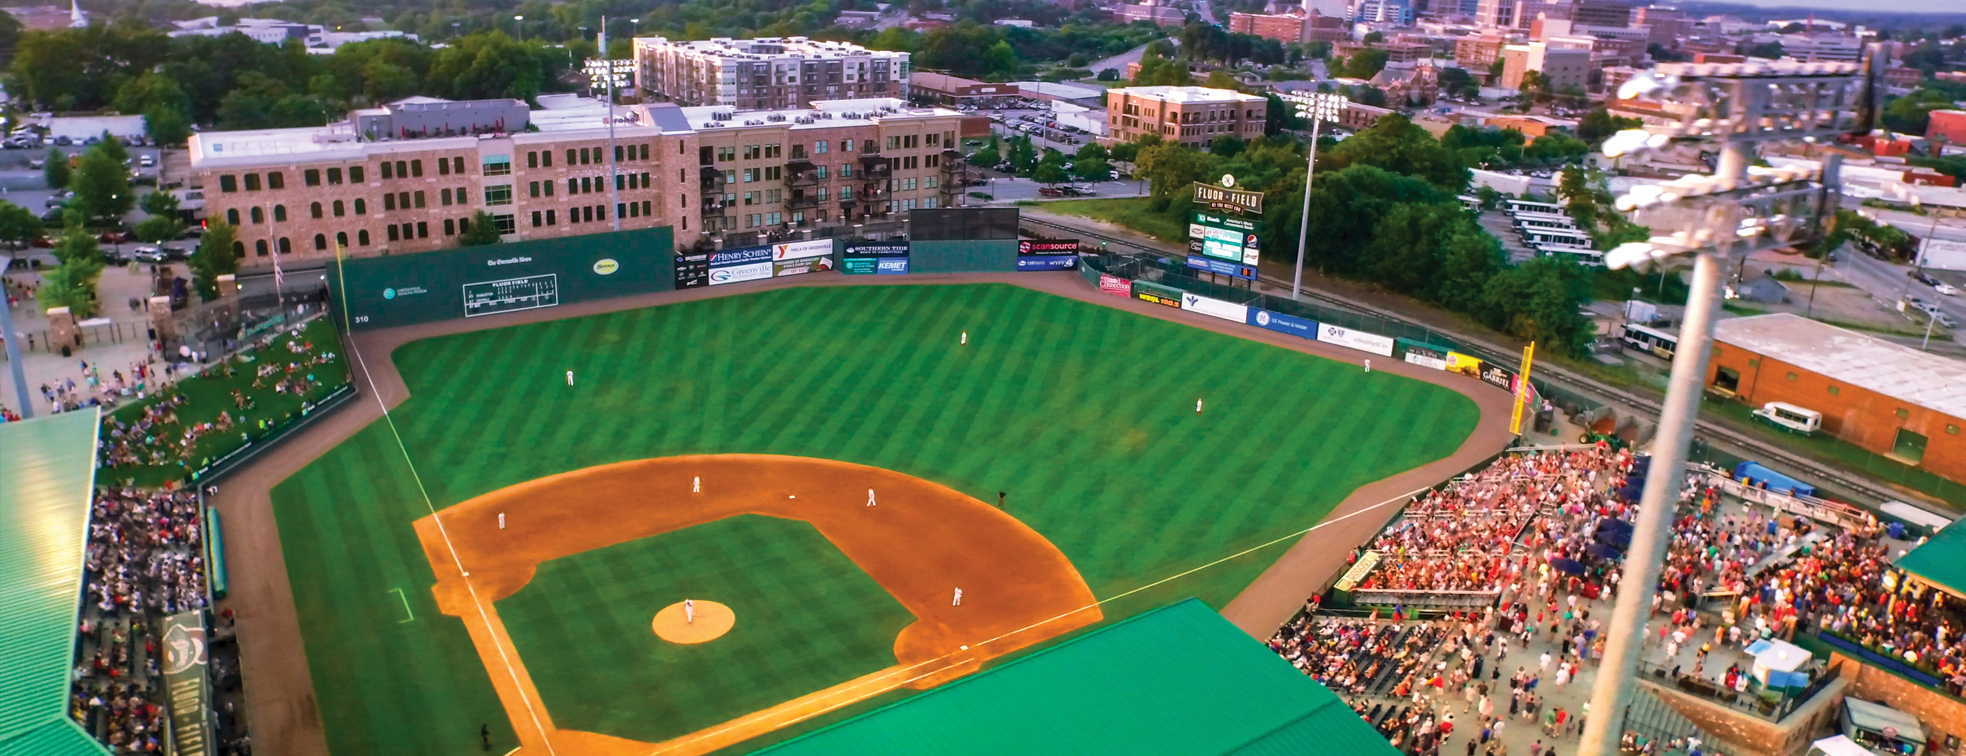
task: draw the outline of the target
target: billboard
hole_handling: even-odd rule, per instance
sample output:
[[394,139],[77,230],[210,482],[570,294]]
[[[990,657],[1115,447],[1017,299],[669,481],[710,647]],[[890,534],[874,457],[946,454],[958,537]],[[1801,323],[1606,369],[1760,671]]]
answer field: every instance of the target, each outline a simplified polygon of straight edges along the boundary
[[1181,309],[1240,323],[1248,322],[1250,308],[1245,305],[1204,297],[1191,293],[1184,293],[1180,299]]
[[823,256],[784,260],[774,260],[772,264],[774,276],[781,276],[798,275],[813,272],[821,272],[833,270],[832,258]]
[[1934,238],[1927,238],[1922,245],[1920,255],[1920,266],[1945,270],[1966,270],[1966,241],[1943,240]]
[[1041,240],[1019,240],[1018,245],[1018,255],[1048,255],[1077,254],[1080,247],[1078,240],[1074,239],[1065,239]]
[[214,752],[210,727],[211,692],[208,674],[208,639],[202,611],[188,611],[164,617],[161,643],[164,659],[160,666],[166,691],[175,753],[181,756],[206,756]]
[[1100,273],[1099,288],[1102,293],[1125,298],[1131,298],[1132,281],[1128,279]]
[[710,253],[698,253],[700,254],[680,255],[675,256],[673,285],[677,290],[708,286]]
[[337,305],[345,299],[349,327],[364,330],[544,308],[674,289],[678,280],[707,275],[707,259],[684,263],[680,272],[676,265],[674,236],[669,226],[442,250],[405,255],[349,257],[331,263],[326,272]]
[[1248,309],[1248,324],[1316,341],[1319,328],[1319,323],[1306,319],[1253,307]]
[[1394,338],[1386,337],[1347,329],[1327,323],[1319,325],[1318,340],[1383,356],[1392,356],[1394,347]]
[[847,242],[842,253],[840,270],[850,275],[903,274],[908,273],[908,256],[911,248],[907,242]]
[[770,245],[772,260],[777,261],[795,260],[830,255],[833,250],[833,241],[829,239],[783,243]]
[[1261,220],[1239,218],[1217,213],[1211,213],[1196,211],[1191,217],[1191,234],[1194,225],[1211,226],[1239,231],[1247,233],[1260,233]]
[[844,245],[843,257],[861,258],[866,257],[905,257],[909,255],[910,245],[906,242],[849,242]]
[[1444,370],[1448,369],[1447,354],[1431,348],[1415,346],[1407,346],[1403,358],[1405,362],[1437,370]]
[[1515,371],[1490,363],[1483,366],[1480,373],[1481,380],[1506,391],[1514,391]]
[[1223,274],[1239,279],[1254,281],[1257,277],[1257,271],[1255,267],[1225,260],[1219,260],[1205,257],[1189,256],[1185,258],[1187,267],[1207,272]]
[[1181,309],[1184,292],[1178,289],[1148,282],[1135,280],[1133,284],[1133,293],[1135,298],[1145,301]]
[[1018,271],[1027,271],[1067,270],[1076,268],[1078,255],[1020,255],[1015,262]]
[[1259,259],[1259,246],[1260,221],[1244,220],[1197,212],[1189,226],[1190,251],[1254,266]]
[[1264,196],[1262,192],[1241,190],[1197,182],[1194,185],[1193,201],[1217,210],[1258,215],[1263,214],[1262,201]]
[[1451,351],[1446,354],[1444,370],[1459,373],[1473,377],[1478,376],[1482,366],[1482,359]]
[[712,286],[772,278],[774,274],[774,249],[771,245],[717,251],[710,254],[708,283]]

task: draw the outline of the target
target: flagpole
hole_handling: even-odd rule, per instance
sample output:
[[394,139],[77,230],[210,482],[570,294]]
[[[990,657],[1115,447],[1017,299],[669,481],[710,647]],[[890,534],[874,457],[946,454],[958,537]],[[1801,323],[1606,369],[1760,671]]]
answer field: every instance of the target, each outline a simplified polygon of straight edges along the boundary
[[276,288],[276,296],[279,311],[284,317],[285,311],[284,288],[284,273],[282,268],[277,227],[277,216],[272,214],[272,208],[268,208],[269,217],[271,221],[272,237],[269,245],[272,255],[274,277]]
[[612,208],[612,230],[617,232],[621,230],[621,210],[623,206],[619,200],[619,185],[620,179],[616,157],[617,149],[615,131],[615,76],[613,70],[611,56],[607,48],[606,27],[607,19],[603,15],[600,20],[599,42],[608,86],[607,90],[608,108],[607,122],[609,145],[608,159],[609,171],[608,183]]

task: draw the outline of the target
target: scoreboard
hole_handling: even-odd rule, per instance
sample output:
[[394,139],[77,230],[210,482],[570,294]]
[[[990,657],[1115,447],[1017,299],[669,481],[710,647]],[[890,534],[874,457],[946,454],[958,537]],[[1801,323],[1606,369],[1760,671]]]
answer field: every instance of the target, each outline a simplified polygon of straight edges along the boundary
[[465,318],[555,306],[559,303],[558,274],[543,274],[494,281],[467,283],[463,285],[463,302]]

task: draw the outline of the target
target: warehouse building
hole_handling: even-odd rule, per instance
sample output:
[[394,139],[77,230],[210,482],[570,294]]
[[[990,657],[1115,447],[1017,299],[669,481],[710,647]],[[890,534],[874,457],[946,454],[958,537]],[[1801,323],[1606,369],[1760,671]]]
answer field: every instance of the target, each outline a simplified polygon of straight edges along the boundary
[[1823,431],[1870,451],[1922,468],[1953,481],[1966,482],[1966,439],[1961,438],[1961,427],[1966,425],[1966,364],[1870,336],[1786,313],[1720,320],[1715,325],[1715,347],[1706,380],[1711,391],[1760,407],[1769,402],[1781,402],[1820,412]]

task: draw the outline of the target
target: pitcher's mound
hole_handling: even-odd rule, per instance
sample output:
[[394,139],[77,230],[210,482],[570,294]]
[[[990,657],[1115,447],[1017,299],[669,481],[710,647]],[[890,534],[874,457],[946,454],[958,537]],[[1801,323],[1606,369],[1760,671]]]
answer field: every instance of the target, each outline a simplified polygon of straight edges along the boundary
[[725,605],[713,601],[695,600],[693,622],[686,620],[684,605],[680,602],[661,609],[653,619],[652,626],[656,635],[666,641],[681,644],[696,644],[711,641],[725,634],[734,626],[735,618],[733,611]]

